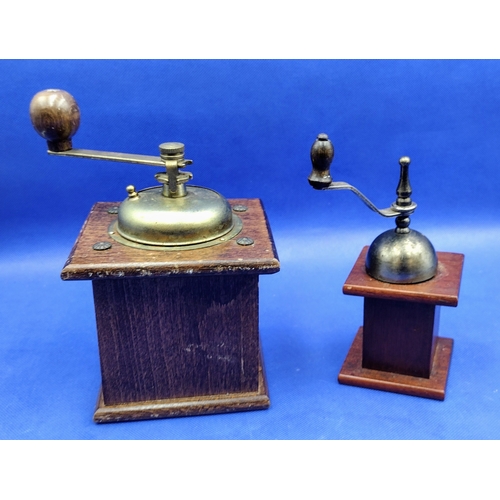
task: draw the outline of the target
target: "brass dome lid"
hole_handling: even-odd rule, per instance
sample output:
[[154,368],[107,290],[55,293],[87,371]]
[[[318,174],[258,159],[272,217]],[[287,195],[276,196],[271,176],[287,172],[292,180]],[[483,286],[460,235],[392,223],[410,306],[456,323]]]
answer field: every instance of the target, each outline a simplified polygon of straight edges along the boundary
[[185,184],[192,178],[192,173],[179,171],[193,162],[184,158],[184,144],[176,142],[160,144],[160,157],[166,166],[166,171],[157,173],[154,177],[163,185],[149,188],[136,192],[134,186],[127,186],[128,197],[119,207],[117,220],[109,227],[109,235],[117,241],[125,245],[148,250],[183,250],[211,246],[228,240],[240,232],[242,228],[242,222],[233,212],[227,200],[221,195],[212,189]]
[[110,226],[109,234],[112,238],[127,245],[142,248],[151,246],[166,250],[178,247],[197,247],[214,245],[232,237],[241,230],[241,220],[233,213],[227,200],[214,190],[196,186],[187,186],[185,196],[176,198],[163,196],[163,187],[157,186],[137,192],[129,192],[129,197],[120,204],[117,220]]
[[371,277],[384,282],[402,284],[414,284],[426,281],[434,277],[437,273],[438,259],[434,248],[428,238],[418,231],[412,230],[401,232],[397,229],[386,231],[378,236],[370,246],[366,258],[366,271]]

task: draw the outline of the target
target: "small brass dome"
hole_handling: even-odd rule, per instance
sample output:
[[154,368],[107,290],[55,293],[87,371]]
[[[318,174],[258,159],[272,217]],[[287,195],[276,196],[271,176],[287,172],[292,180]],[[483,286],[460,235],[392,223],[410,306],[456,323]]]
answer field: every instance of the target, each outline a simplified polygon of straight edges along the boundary
[[436,275],[438,262],[435,250],[429,239],[419,232],[414,230],[402,233],[397,232],[397,228],[380,234],[371,244],[366,257],[366,271],[371,277],[384,282],[399,284],[413,284],[427,281]]

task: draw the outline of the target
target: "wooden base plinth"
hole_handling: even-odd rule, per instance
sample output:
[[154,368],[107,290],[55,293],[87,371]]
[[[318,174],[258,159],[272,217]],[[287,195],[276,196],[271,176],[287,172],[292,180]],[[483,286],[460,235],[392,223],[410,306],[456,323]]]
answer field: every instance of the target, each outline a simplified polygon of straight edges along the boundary
[[338,377],[339,383],[440,400],[444,400],[453,343],[452,339],[438,337],[440,306],[457,306],[464,256],[456,253],[438,252],[438,269],[435,277],[425,282],[416,284],[394,284],[381,282],[372,278],[366,273],[365,260],[368,247],[364,247],[343,287],[344,294],[364,297],[364,323],[358,332]]
[[453,339],[436,337],[434,356],[431,372],[429,378],[417,377],[390,372],[367,369],[362,367],[363,335],[363,327],[360,327],[339,374],[338,380],[341,384],[373,389],[439,400],[444,400],[453,344]]
[[187,398],[177,398],[112,405],[105,405],[101,389],[93,419],[97,423],[106,423],[152,419],[202,415],[233,412],[268,409],[270,405],[270,401],[266,378],[261,356],[261,364],[259,368],[259,381],[258,392],[228,394],[213,396],[202,396]]
[[254,199],[228,200],[241,220],[242,228],[238,235],[211,247],[166,251],[156,251],[130,247],[114,241],[107,231],[116,218],[116,203],[97,203],[90,213],[62,272],[63,280],[92,280],[101,370],[102,384],[94,420],[100,423],[265,409],[270,403],[262,359],[259,334],[259,275],[277,273],[280,267],[267,219],[260,200]]

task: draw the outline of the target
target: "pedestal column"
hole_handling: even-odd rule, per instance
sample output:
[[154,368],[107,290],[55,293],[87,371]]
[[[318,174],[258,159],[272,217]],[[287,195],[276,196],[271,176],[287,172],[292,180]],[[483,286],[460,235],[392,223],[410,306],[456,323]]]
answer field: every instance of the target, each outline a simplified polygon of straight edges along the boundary
[[419,284],[390,284],[373,279],[365,272],[365,260],[368,247],[364,247],[343,287],[344,294],[364,297],[364,321],[357,334],[338,377],[340,383],[436,399],[444,400],[453,343],[452,339],[438,337],[440,306],[457,307],[464,256],[456,253],[438,252],[438,271],[434,278]]

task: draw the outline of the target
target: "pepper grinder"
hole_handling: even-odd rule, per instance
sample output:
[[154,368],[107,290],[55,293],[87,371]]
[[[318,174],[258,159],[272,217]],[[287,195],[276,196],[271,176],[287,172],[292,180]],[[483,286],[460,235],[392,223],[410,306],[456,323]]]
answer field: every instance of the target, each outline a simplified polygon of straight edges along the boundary
[[396,227],[380,234],[370,245],[363,248],[343,286],[343,294],[364,297],[363,325],[358,330],[338,377],[338,381],[343,384],[435,399],[444,400],[454,339],[438,337],[440,306],[457,306],[464,258],[462,254],[436,251],[427,237],[410,227],[410,215],[414,213],[417,206],[411,197],[412,191],[409,179],[410,157],[400,157],[400,176],[396,191],[397,199],[389,208],[379,209],[355,187],[345,182],[332,180],[330,168],[334,155],[334,148],[326,133],[318,135],[311,149],[312,171],[308,178],[310,185],[317,190],[351,190],[373,211],[384,217],[395,217]]

